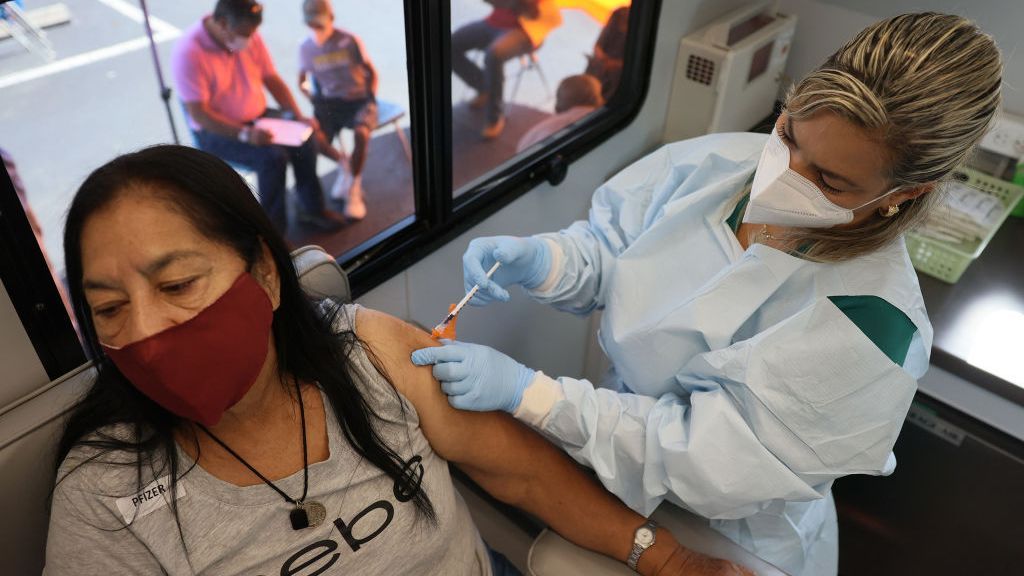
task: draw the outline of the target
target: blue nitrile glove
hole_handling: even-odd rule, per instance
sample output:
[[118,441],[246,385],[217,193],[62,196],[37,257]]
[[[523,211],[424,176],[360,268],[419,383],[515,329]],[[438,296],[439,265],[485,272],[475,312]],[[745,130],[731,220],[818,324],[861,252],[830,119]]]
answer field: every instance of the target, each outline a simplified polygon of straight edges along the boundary
[[433,376],[441,382],[442,390],[447,394],[450,405],[458,409],[477,411],[502,410],[511,414],[518,408],[524,391],[534,378],[536,371],[528,368],[504,354],[486,346],[442,339],[444,346],[419,349],[412,353],[412,363],[421,366],[433,364]]
[[[481,306],[497,301],[508,301],[510,297],[506,287],[517,283],[528,289],[540,286],[548,276],[551,264],[550,249],[543,240],[531,237],[523,238],[508,236],[478,237],[471,241],[463,257],[464,275],[464,287],[467,292],[476,284],[480,284],[480,289],[472,299],[471,304]],[[497,260],[502,264],[490,279],[486,279],[486,273]]]

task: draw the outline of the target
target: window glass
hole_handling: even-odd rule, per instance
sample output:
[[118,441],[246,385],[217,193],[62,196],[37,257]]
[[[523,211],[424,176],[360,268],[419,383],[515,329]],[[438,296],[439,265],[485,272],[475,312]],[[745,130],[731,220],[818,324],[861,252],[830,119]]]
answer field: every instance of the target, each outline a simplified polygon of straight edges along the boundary
[[[158,65],[154,58],[139,2],[124,0],[64,0],[65,12],[37,3],[8,3],[0,28],[0,115],[0,145],[10,168],[20,177],[24,203],[57,279],[63,276],[62,232],[64,215],[77,187],[89,172],[117,155],[154,144],[175,142],[169,116],[181,144],[203,148],[229,161],[246,178],[293,246],[318,243],[335,255],[346,252],[414,213],[403,0],[377,0],[369,10],[362,0],[333,0],[333,17],[324,9],[305,15],[302,2],[275,0],[248,6],[260,18],[254,34],[246,16],[234,21],[210,19],[216,0],[146,1]],[[271,81],[260,80],[276,72],[303,116],[319,118],[324,128],[340,133],[340,138],[318,140],[323,147],[279,148],[284,154],[269,154],[271,147],[250,145],[265,138],[254,126],[237,136],[237,128],[261,116],[265,108],[288,108],[277,103]],[[231,67],[240,63],[256,88],[247,88],[232,75]],[[290,162],[284,182],[274,168],[284,157]],[[205,106],[206,118],[186,117],[194,105]],[[167,101],[162,100],[157,71],[170,91]],[[284,210],[267,200],[284,197]],[[300,85],[300,71],[305,70],[306,82]],[[219,129],[210,118],[228,126]]]
[[538,150],[604,107],[616,92],[625,56],[630,1],[622,0],[451,0],[452,136],[453,184],[457,194],[467,191],[518,154]]

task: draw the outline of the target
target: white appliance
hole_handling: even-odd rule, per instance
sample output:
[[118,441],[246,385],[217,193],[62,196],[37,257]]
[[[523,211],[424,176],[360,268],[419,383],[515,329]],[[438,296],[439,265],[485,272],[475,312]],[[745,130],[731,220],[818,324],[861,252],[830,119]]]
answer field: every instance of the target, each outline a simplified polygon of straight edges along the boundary
[[667,143],[713,132],[748,131],[770,114],[777,98],[797,20],[796,16],[778,13],[776,2],[762,1],[735,10],[682,39],[679,48],[663,138]]
[[1019,183],[1024,180],[1024,117],[1000,111],[988,131],[981,140],[973,154],[969,156],[967,162],[969,167],[1004,180]]
[[979,143],[979,148],[1016,159],[1024,157],[1024,117],[1011,114],[1001,110],[997,115],[991,127]]

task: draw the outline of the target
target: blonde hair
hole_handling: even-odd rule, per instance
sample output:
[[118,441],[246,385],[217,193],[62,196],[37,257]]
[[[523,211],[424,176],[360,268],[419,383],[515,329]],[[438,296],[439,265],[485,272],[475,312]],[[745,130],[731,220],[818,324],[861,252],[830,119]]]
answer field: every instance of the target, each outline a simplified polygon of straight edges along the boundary
[[[794,119],[807,118],[823,110],[834,113],[864,128],[884,146],[889,163],[890,188],[939,184],[964,163],[974,145],[985,133],[999,104],[1002,68],[1001,58],[993,39],[964,17],[934,13],[903,14],[874,24],[862,31],[818,68],[790,89],[785,98],[785,110]],[[895,239],[921,219],[939,195],[932,191],[902,204],[898,213],[887,219],[876,213],[855,229],[801,229],[788,236],[806,257],[818,261],[841,261],[874,251]]]

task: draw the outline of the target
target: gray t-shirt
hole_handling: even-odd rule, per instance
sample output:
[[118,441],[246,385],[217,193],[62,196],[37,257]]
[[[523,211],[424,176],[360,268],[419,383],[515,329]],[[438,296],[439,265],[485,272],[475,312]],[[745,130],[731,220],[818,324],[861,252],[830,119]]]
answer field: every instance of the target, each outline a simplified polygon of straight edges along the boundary
[[371,97],[370,74],[371,70],[369,61],[358,38],[354,35],[336,28],[331,36],[319,47],[311,38],[307,38],[300,46],[299,69],[311,74],[319,86],[319,95],[326,98],[339,98],[350,101],[365,99]]
[[[289,523],[290,504],[265,484],[239,487],[217,479],[196,465],[178,483],[176,497],[187,554],[172,513],[167,471],[143,470],[143,490],[138,491],[135,467],[93,462],[84,465],[57,485],[52,506],[44,575],[137,574],[281,575],[396,574],[491,575],[489,558],[464,501],[454,488],[446,462],[434,453],[420,429],[415,409],[403,398],[404,414],[392,388],[372,366],[358,346],[351,359],[354,376],[364,384],[364,394],[381,416],[380,435],[408,463],[413,475],[419,475],[437,514],[437,526],[431,525],[412,503],[408,484],[400,486],[373,465],[361,459],[346,441],[325,395],[330,458],[309,466],[309,499],[326,506],[328,518],[318,527],[294,531]],[[293,497],[302,493],[303,471],[274,483]],[[91,454],[81,447],[73,449],[62,465],[58,478]],[[357,306],[346,306],[339,316],[339,329],[351,326]],[[104,455],[104,461],[119,458],[131,462],[130,455]],[[183,470],[193,461],[179,449]]]

